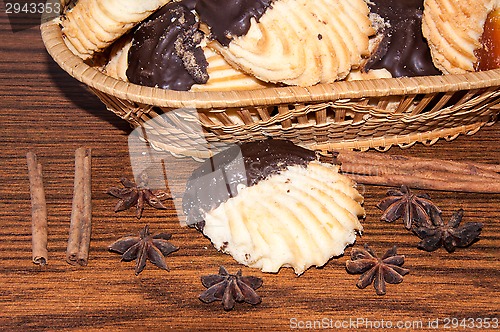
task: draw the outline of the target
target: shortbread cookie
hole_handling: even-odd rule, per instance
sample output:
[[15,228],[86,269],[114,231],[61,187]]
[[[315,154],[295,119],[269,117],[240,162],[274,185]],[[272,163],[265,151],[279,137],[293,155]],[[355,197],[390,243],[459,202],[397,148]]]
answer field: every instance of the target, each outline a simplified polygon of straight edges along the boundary
[[242,264],[260,269],[264,272],[278,272],[281,267],[292,267],[296,274],[301,274],[311,266],[323,266],[332,257],[341,255],[347,245],[354,243],[357,231],[363,230],[357,218],[365,214],[360,204],[361,198],[357,192],[350,196],[351,183],[345,176],[338,174],[338,167],[332,167],[312,161],[307,167],[293,166],[251,187],[242,188],[236,197],[230,199],[205,215],[205,225],[202,231],[212,242],[216,248],[233,256],[235,260]]
[[464,0],[424,0],[424,9],[422,31],[429,44],[434,63],[444,74],[456,74],[463,73],[475,70],[474,66],[477,61],[475,51],[481,48],[481,44],[480,39],[483,33],[485,22],[489,13],[500,6],[500,0],[478,0],[473,2]]
[[387,69],[393,77],[438,75],[442,74],[434,67],[427,41],[422,36],[422,27],[423,0],[372,0],[368,2],[371,12],[370,17],[377,32],[381,37],[369,59],[364,66],[363,70],[382,69]]
[[75,6],[62,17],[61,22],[63,36],[66,44],[71,51],[85,60],[91,58],[94,53],[104,50],[116,40],[127,32],[158,9],[171,0],[79,0]]
[[202,218],[196,225],[218,250],[229,254],[241,264],[260,269],[264,272],[278,272],[281,267],[292,267],[296,274],[301,274],[311,266],[323,266],[331,258],[342,254],[346,246],[355,242],[356,233],[363,230],[358,218],[366,213],[361,205],[363,198],[355,188],[354,181],[339,173],[339,167],[313,160],[315,154],[284,141],[271,140],[262,142],[246,143],[216,156],[194,173],[189,181],[183,203],[189,221],[194,222]]
[[[369,38],[374,32],[368,17],[369,9],[364,0],[276,0],[267,7],[262,5],[266,1],[256,1],[252,13],[257,12],[254,16],[244,16],[250,24],[242,24],[244,28],[220,32],[217,24],[211,24],[210,18],[215,15],[223,15],[230,12],[233,8],[227,1],[220,1],[215,4],[207,0],[200,0],[195,7],[201,19],[210,27],[216,39],[210,46],[217,50],[232,65],[264,81],[291,85],[308,86],[318,83],[329,83],[344,78],[352,68],[359,67],[363,57],[368,56]],[[236,23],[226,25],[239,27],[241,17],[236,16]],[[208,2],[211,6],[202,6]]]

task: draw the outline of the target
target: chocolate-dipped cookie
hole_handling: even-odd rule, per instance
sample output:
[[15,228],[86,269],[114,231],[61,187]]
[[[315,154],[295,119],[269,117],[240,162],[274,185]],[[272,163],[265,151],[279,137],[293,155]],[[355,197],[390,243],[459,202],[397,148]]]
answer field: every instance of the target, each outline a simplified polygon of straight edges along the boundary
[[195,16],[188,7],[184,6],[182,2],[171,2],[160,9],[134,31],[132,44],[128,53],[128,66],[126,74],[130,82],[141,85],[184,91],[189,90],[193,84],[204,84],[208,79],[207,62],[200,44],[204,37],[203,32],[198,29],[198,23]]
[[379,29],[378,33],[383,35],[375,51],[365,65],[363,70],[380,69],[385,68],[391,73],[393,77],[437,75],[442,74],[434,66],[427,41],[423,38],[422,31],[423,0],[370,0],[368,4],[372,13],[379,15],[383,20],[385,24],[378,24]]
[[299,275],[312,266],[322,266],[331,258],[342,254],[345,247],[355,241],[356,233],[363,230],[358,218],[365,213],[361,205],[363,198],[356,190],[354,182],[339,172],[339,166],[317,162],[314,152],[296,146],[290,142],[278,140],[270,140],[237,145],[204,162],[189,179],[183,201],[183,206],[188,222],[192,223],[207,236],[218,250],[230,254],[237,261],[248,266],[258,268],[265,272],[278,272],[281,267],[291,267]]

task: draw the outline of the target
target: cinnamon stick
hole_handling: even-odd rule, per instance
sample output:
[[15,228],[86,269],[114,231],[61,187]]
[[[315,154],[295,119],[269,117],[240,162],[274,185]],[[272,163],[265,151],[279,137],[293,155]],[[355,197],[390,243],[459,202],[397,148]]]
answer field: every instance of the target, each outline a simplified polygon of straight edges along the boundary
[[83,200],[83,210],[80,241],[79,250],[77,258],[78,264],[82,266],[86,266],[88,262],[88,258],[90,245],[91,233],[92,204],[91,202],[92,198],[91,193],[91,152],[89,148],[86,152],[86,155],[84,159],[84,177]]
[[[90,184],[90,169],[91,165],[90,160],[90,149],[82,148],[78,148],[75,152],[75,169],[72,208],[69,233],[66,256],[66,261],[71,265],[82,264],[86,265],[88,254],[88,246],[90,242],[91,215]],[[85,251],[81,254],[81,248]]]
[[405,175],[399,175],[399,174],[384,176],[368,176],[356,174],[348,174],[352,179],[359,183],[366,184],[388,186],[396,186],[407,185],[407,187],[430,190],[453,191],[461,192],[482,193],[500,193],[500,182],[494,183],[469,182],[449,181],[422,178],[420,177],[409,177]]
[[418,169],[451,172],[458,174],[464,174],[482,176],[500,179],[500,165],[494,164],[477,163],[469,162],[458,162],[447,160],[417,157],[413,157],[396,155],[386,155],[367,152],[341,151],[337,157],[340,161],[348,164],[353,163],[357,164],[380,165],[384,165],[388,168],[395,168],[409,171],[414,171]]
[[341,151],[336,154],[337,159],[341,162],[341,171],[360,183],[367,184],[395,186],[406,185],[413,188],[437,190],[489,193],[500,193],[500,173],[496,171],[500,166],[495,164],[460,162],[428,158],[423,158],[372,153],[368,152]]
[[[417,167],[413,169],[400,169],[397,167],[390,167],[383,165],[348,164],[343,163],[341,168],[344,173],[373,176],[386,177],[397,174],[407,176],[411,178],[418,178],[439,180],[457,182],[464,182],[468,183],[472,182],[476,182],[484,176],[475,175],[471,175],[468,173],[462,173],[455,171],[432,170],[432,168],[426,169],[419,168]],[[483,181],[493,181],[495,184],[495,178],[485,176]],[[500,181],[500,176],[496,179]]]
[[42,167],[40,163],[38,163],[36,155],[32,152],[28,152],[27,157],[28,173],[30,185],[30,191],[32,211],[32,260],[34,264],[43,266],[47,264],[48,260],[47,237],[47,212],[45,196],[43,185],[42,171]]

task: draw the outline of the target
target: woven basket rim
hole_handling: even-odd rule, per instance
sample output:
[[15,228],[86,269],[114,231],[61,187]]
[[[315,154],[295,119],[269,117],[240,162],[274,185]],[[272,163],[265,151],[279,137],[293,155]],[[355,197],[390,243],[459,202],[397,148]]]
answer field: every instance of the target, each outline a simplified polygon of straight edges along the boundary
[[440,75],[434,76],[391,78],[357,81],[341,81],[328,84],[319,84],[309,87],[299,87],[291,86],[242,91],[209,91],[205,92],[179,91],[148,87],[125,82],[106,75],[97,69],[90,66],[69,50],[64,42],[60,26],[55,19],[42,24],[40,28],[43,42],[48,52],[58,65],[74,78],[92,88],[121,99],[139,103],[162,107],[185,108],[218,108],[264,106],[299,103],[311,103],[354,98],[436,93],[452,91],[478,89],[494,86],[500,86],[500,69],[462,74]]

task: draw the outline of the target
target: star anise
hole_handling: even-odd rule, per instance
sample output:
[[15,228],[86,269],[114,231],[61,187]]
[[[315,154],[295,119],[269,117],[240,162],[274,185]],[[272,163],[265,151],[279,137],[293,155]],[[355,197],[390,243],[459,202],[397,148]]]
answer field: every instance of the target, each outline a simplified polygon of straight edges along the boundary
[[148,260],[158,267],[165,270],[169,270],[165,260],[165,256],[180,249],[167,241],[171,239],[171,234],[162,233],[151,236],[150,234],[148,224],[139,232],[139,236],[126,236],[119,239],[108,247],[110,251],[122,254],[122,261],[131,261],[136,259],[136,266],[135,271],[136,275],[142,272],[146,265],[146,261]]
[[357,287],[363,289],[373,282],[377,295],[384,295],[386,292],[386,283],[395,284],[401,283],[403,280],[403,276],[409,273],[409,270],[401,267],[404,263],[404,255],[397,255],[397,247],[395,246],[389,250],[380,258],[373,252],[369,246],[365,244],[364,249],[353,248],[351,252],[351,259],[346,262],[346,268],[349,273],[358,274],[362,274],[357,283]]
[[199,295],[199,299],[205,303],[210,303],[216,301],[222,301],[225,310],[229,310],[233,309],[236,302],[245,302],[254,305],[259,304],[261,300],[260,296],[254,291],[263,285],[262,279],[254,276],[242,276],[242,273],[240,269],[236,274],[229,274],[227,270],[222,266],[221,266],[218,274],[203,276],[201,278],[202,285],[209,288]]
[[400,190],[392,189],[387,192],[387,196],[376,206],[384,212],[380,219],[387,222],[393,222],[402,217],[406,229],[411,229],[413,223],[420,225],[432,225],[429,211],[434,210],[440,213],[441,212],[437,206],[430,200],[430,196],[427,194],[413,194],[407,186],[402,185]]
[[115,187],[108,189],[107,193],[120,199],[115,207],[115,212],[126,210],[134,206],[136,207],[136,217],[140,219],[143,211],[145,202],[152,207],[159,209],[164,209],[168,208],[160,201],[168,196],[167,192],[163,190],[153,190],[147,187],[147,176],[140,176],[139,181],[141,181],[137,185],[131,181],[125,178],[121,178],[120,181],[124,187],[120,188]]
[[442,246],[449,252],[454,252],[457,247],[464,247],[468,246],[477,240],[482,230],[483,224],[478,222],[469,222],[459,227],[465,212],[461,209],[460,209],[454,213],[446,225],[442,219],[441,214],[434,210],[431,214],[433,225],[429,226],[423,226],[414,228],[414,231],[422,241],[418,244],[418,248],[428,251],[433,251]]

